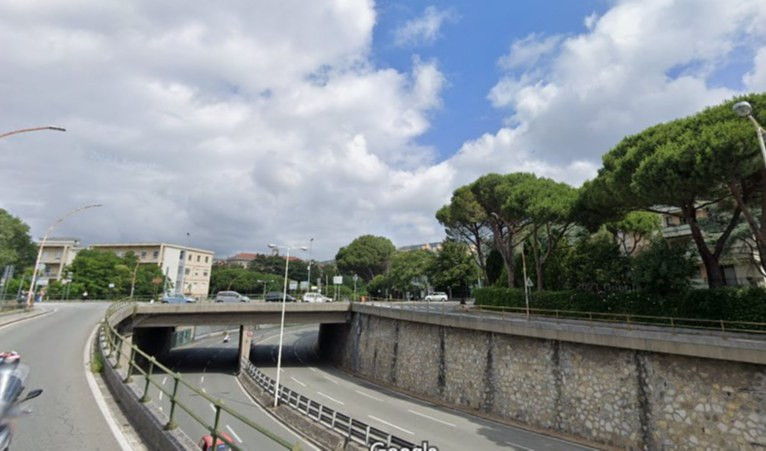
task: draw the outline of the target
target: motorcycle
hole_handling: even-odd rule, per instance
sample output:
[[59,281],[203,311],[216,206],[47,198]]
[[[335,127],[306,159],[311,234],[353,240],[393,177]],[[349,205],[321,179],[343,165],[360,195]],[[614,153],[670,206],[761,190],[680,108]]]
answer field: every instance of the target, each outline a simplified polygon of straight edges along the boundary
[[30,414],[31,411],[22,409],[20,405],[27,401],[42,395],[43,389],[36,389],[28,391],[24,397],[21,396],[25,389],[25,382],[29,374],[29,367],[16,361],[11,363],[0,363],[0,450],[5,451],[9,450],[13,436],[14,428],[14,420],[19,417]]

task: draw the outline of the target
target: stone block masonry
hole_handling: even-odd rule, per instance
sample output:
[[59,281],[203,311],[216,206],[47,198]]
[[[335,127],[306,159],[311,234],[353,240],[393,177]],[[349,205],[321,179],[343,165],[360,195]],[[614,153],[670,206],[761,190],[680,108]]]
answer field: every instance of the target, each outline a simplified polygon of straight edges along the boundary
[[320,327],[320,352],[331,362],[359,375],[439,402],[540,428],[572,435],[601,444],[628,449],[766,449],[766,366],[755,364],[579,343],[391,318],[363,313],[354,313],[349,324],[325,324]]

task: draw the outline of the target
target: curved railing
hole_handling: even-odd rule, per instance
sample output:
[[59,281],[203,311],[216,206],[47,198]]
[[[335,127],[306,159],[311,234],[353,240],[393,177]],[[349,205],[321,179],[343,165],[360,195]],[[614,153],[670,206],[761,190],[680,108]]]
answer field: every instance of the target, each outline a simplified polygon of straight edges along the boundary
[[[298,450],[300,445],[291,443],[227,406],[219,399],[213,397],[184,380],[180,373],[174,372],[157,361],[155,357],[143,352],[134,344],[125,350],[127,337],[120,335],[114,326],[127,316],[120,316],[127,310],[135,310],[135,303],[125,302],[117,302],[108,308],[101,329],[101,339],[106,351],[106,364],[111,364],[110,358],[114,357],[114,368],[120,368],[124,361],[127,365],[127,375],[123,382],[131,382],[133,376],[141,375],[144,379],[143,394],[139,401],[143,403],[150,401],[149,391],[151,385],[170,400],[169,419],[164,426],[165,430],[174,430],[177,426],[175,421],[177,409],[181,409],[191,418],[209,432],[214,441],[217,439],[226,443],[234,450],[242,449],[233,441],[228,439],[221,428],[221,414],[225,413],[265,436],[286,449]],[[214,419],[211,423],[200,417],[198,413],[179,399],[179,391],[182,387],[214,405]],[[172,379],[172,389],[167,389],[156,380],[160,377]],[[148,368],[144,369],[137,359],[144,359],[147,363]]]

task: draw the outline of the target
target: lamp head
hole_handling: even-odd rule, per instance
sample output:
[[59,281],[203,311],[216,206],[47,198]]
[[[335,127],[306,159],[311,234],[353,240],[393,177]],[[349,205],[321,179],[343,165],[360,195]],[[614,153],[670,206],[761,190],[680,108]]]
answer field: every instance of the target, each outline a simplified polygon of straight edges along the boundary
[[307,251],[308,249],[307,247],[303,246],[304,247],[300,247],[300,250]]
[[278,246],[274,244],[268,244],[268,247],[272,249],[276,249]]
[[752,107],[749,102],[745,101],[740,101],[733,105],[732,109],[734,113],[741,117],[747,117],[751,115],[752,111]]

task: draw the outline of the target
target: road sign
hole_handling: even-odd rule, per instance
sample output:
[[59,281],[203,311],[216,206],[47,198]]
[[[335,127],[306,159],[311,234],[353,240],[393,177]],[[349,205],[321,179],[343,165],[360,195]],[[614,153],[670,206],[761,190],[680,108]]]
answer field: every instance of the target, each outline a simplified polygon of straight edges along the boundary
[[298,285],[297,281],[290,281],[289,284],[289,289],[290,291],[294,291],[297,289]]
[[341,276],[334,276],[333,279],[333,284],[336,285],[341,285],[343,282],[343,277]]

